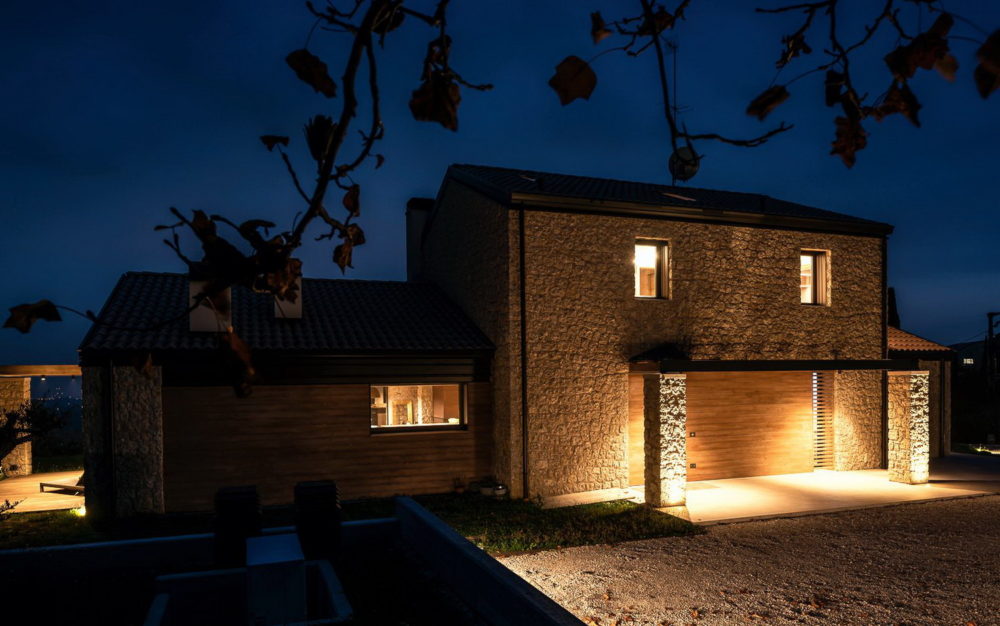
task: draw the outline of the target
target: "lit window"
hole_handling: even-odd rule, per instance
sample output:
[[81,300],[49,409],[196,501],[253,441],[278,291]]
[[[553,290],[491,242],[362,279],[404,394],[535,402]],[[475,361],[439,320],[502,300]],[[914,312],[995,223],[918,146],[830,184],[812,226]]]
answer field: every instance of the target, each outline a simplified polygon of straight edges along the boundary
[[975,364],[974,358],[965,357],[967,358],[963,358],[962,363],[963,361],[963,365],[974,365],[974,362]]
[[666,274],[668,246],[665,242],[645,241],[638,241],[635,245],[635,254],[634,258],[635,270],[635,296],[642,298],[659,298],[666,297]]
[[819,251],[803,251],[800,255],[800,302],[804,304],[826,304],[826,298],[829,275],[827,253]]
[[458,384],[444,385],[398,385],[370,386],[371,402],[371,427],[373,431],[379,430],[422,428],[433,429],[461,428],[465,423],[463,406],[464,400],[463,386]]

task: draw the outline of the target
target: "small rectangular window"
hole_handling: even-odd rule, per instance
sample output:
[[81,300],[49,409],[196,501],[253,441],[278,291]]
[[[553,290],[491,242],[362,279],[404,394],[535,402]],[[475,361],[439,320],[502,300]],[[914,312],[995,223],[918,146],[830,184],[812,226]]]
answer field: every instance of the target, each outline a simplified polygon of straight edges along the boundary
[[829,268],[827,253],[820,251],[802,251],[800,255],[800,302],[804,304],[826,304],[826,297],[828,285]]
[[448,429],[463,428],[465,424],[464,395],[464,386],[457,384],[446,384],[442,385],[391,385],[371,386],[371,431],[405,430],[410,429]]
[[664,242],[638,240],[635,245],[634,255],[635,287],[635,296],[641,298],[663,298],[667,296],[667,291],[668,245]]

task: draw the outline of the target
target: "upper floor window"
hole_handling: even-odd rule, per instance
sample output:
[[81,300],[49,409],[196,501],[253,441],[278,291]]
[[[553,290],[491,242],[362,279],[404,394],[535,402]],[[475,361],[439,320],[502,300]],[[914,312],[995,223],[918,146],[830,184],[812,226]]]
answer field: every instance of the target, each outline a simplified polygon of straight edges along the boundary
[[635,275],[635,296],[639,298],[663,298],[667,296],[667,290],[668,246],[666,242],[643,240],[637,240],[635,246],[634,267]]
[[971,358],[967,357],[962,359],[962,364],[965,365],[973,365],[976,363],[975,362],[974,358]]
[[464,398],[464,386],[457,384],[446,384],[442,385],[392,385],[370,386],[371,401],[370,410],[372,431],[419,429],[437,429],[462,428],[465,423]]
[[804,304],[827,304],[827,291],[829,282],[829,264],[827,252],[803,250],[800,255],[800,302]]

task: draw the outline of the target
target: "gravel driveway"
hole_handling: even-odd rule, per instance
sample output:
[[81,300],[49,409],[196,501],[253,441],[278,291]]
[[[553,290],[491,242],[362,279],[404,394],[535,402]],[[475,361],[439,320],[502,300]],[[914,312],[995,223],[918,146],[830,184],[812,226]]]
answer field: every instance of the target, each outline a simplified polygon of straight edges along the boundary
[[600,625],[793,623],[812,624],[1000,624],[1000,496],[987,496],[831,514],[708,527],[708,534],[566,549],[501,558],[501,562],[587,622]]

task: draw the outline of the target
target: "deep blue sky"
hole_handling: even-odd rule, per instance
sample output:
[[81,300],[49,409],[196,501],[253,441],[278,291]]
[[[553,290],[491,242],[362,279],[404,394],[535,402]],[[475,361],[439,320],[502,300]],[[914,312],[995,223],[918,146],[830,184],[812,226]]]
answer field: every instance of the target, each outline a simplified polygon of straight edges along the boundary
[[[338,112],[339,100],[328,101],[299,82],[283,62],[288,51],[301,47],[312,20],[298,1],[204,2],[175,0],[151,3],[113,2],[8,3],[0,27],[0,198],[3,307],[44,297],[78,308],[98,309],[121,273],[128,270],[184,271],[151,228],[169,220],[168,206],[223,213],[235,219],[264,216],[286,224],[300,207],[277,155],[265,152],[257,138],[266,133],[292,135],[292,155],[306,178],[311,170],[299,129],[311,114]],[[594,63],[600,82],[591,100],[561,107],[546,83],[558,61],[570,53],[587,58],[611,44],[594,47],[589,38],[589,10],[601,8],[607,18],[620,17],[622,2],[453,0],[450,21],[454,38],[453,63],[469,80],[495,83],[493,93],[463,92],[459,133],[409,118],[408,93],[417,86],[424,46],[433,33],[413,20],[390,38],[380,55],[387,162],[377,173],[367,167],[356,177],[363,189],[363,223],[370,243],[357,250],[352,278],[403,278],[403,213],[407,197],[434,194],[449,163],[468,162],[668,183],[666,137],[651,54],[634,60],[610,53]],[[872,134],[853,171],[828,154],[835,112],[822,106],[820,76],[794,84],[791,99],[768,120],[793,122],[797,129],[754,151],[704,143],[705,161],[692,185],[761,193],[896,224],[890,243],[890,283],[898,289],[904,327],[944,343],[972,338],[984,325],[984,311],[1000,307],[1000,221],[997,217],[997,177],[1000,173],[1000,92],[983,102],[971,82],[975,44],[953,44],[961,65],[959,79],[950,85],[933,72],[922,72],[911,84],[924,106],[919,130],[901,118],[867,123]],[[766,127],[742,113],[748,101],[770,83],[781,35],[797,28],[798,16],[757,16],[748,0],[696,0],[677,33],[679,96],[690,130],[750,136]],[[88,322],[71,318],[63,324],[41,324],[27,337],[8,329],[0,333],[0,363],[72,362]],[[890,35],[855,66],[856,81],[875,94],[889,84],[881,57],[894,42]],[[990,30],[1000,27],[1000,2],[947,0],[947,7]],[[307,276],[339,276],[326,244],[310,244],[303,254]],[[344,37],[318,32],[311,45],[338,76]],[[822,45],[818,31],[810,39],[817,52],[787,68],[789,77],[819,61]],[[857,34],[861,17],[876,9],[869,0],[848,4],[859,18],[843,27]]]

